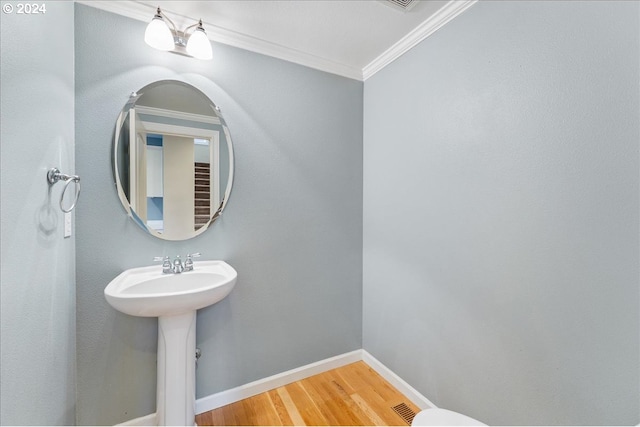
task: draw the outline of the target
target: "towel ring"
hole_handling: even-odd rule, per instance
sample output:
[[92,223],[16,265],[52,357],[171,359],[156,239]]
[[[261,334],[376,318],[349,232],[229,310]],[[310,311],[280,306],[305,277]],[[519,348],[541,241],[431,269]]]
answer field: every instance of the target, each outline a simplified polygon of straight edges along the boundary
[[[79,198],[80,192],[80,177],[76,175],[69,175],[61,173],[58,168],[51,168],[47,173],[47,180],[51,186],[61,180],[66,181],[66,183],[61,194],[60,201],[60,206],[61,210],[65,213],[70,213],[75,207]],[[72,182],[75,183],[75,197],[73,202],[68,209],[65,209],[63,205],[64,196],[69,186]]]

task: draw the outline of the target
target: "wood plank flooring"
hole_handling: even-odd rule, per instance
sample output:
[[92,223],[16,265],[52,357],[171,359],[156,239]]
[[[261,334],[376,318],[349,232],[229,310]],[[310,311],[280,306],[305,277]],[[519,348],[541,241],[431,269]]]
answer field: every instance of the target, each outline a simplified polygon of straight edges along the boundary
[[393,410],[394,406],[404,403],[416,414],[419,409],[364,362],[361,361],[322,373],[220,408],[198,415],[195,422],[200,426],[293,426],[320,426],[324,425],[341,426],[406,426],[408,422]]

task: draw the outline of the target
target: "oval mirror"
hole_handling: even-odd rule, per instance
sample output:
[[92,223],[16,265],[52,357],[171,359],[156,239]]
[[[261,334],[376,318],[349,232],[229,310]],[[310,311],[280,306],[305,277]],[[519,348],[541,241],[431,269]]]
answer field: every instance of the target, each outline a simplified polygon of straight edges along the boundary
[[113,148],[113,166],[115,182],[120,200],[130,217],[148,233],[165,240],[185,240],[201,234],[220,216],[230,195],[233,177],[233,150],[229,131],[218,109],[210,99],[195,87],[180,81],[165,80],[152,83],[133,93],[117,119]]

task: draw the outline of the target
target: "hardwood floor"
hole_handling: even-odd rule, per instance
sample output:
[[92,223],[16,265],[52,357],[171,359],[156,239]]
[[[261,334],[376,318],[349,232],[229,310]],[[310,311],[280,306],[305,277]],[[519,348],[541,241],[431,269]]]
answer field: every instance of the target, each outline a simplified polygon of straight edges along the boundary
[[[365,363],[361,361],[304,379],[250,398],[198,415],[195,422],[200,426],[240,425],[251,426],[319,426],[323,425],[346,426],[378,425],[383,426],[405,426],[409,424],[413,414],[421,410],[411,402]],[[403,403],[409,408],[403,406],[405,419],[392,408]]]

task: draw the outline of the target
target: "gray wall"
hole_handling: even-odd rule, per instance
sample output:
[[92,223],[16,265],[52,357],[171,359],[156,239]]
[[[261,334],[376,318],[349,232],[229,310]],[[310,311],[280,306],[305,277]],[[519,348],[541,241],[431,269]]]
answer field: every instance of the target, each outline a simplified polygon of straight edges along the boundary
[[[198,313],[197,345],[204,351],[197,370],[197,397],[201,397],[361,347],[362,219],[362,83],[227,46],[214,44],[214,61],[206,62],[153,50],[143,43],[144,23],[76,4],[76,151],[78,170],[83,180],[83,200],[77,211],[77,249],[78,424],[112,424],[155,412],[156,320],[130,317],[117,312],[104,301],[103,289],[123,269],[151,264],[152,257],[200,251],[206,259],[224,259],[240,272],[236,287],[227,299]],[[110,150],[115,121],[130,92],[158,79],[178,79],[195,85],[221,107],[235,144],[236,170],[233,193],[223,216],[202,236],[183,242],[164,242],[145,234],[124,214],[113,185]]]
[[46,14],[33,15],[1,14],[1,112],[0,176],[2,200],[0,214],[1,241],[0,282],[1,289],[0,366],[0,423],[4,425],[66,425],[75,423],[75,238],[63,239],[63,215],[58,205],[62,184],[58,184],[49,192],[46,176],[47,169],[56,166],[66,173],[74,172],[74,111],[73,4],[62,2],[46,2]]
[[490,424],[568,424],[627,425],[640,423],[639,408],[639,161],[639,2],[529,2],[479,2],[477,4],[365,83],[364,120],[364,348],[440,406],[465,413]]

